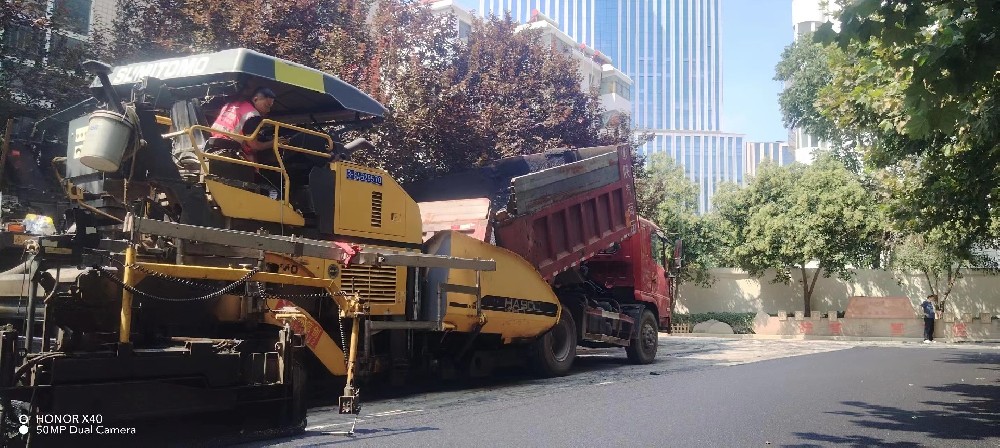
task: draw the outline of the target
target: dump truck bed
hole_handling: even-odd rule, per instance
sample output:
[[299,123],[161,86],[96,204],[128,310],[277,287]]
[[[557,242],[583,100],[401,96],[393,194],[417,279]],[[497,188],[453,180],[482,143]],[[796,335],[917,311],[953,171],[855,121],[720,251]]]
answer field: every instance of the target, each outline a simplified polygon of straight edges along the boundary
[[555,275],[592,257],[600,251],[622,241],[636,232],[638,224],[630,148],[607,146],[601,147],[556,151],[504,159],[491,166],[475,172],[466,172],[408,186],[408,191],[420,202],[425,238],[443,229],[460,230],[514,252],[533,264],[545,280],[551,280]]

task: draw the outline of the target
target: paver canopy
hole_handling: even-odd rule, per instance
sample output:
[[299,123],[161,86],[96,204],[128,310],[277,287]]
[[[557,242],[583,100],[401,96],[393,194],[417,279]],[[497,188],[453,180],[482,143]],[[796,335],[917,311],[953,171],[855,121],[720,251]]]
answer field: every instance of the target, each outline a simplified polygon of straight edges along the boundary
[[[221,86],[228,84],[235,86],[244,94],[256,87],[264,86],[272,89],[278,97],[272,110],[272,117],[309,116],[308,121],[326,121],[350,118],[383,117],[386,109],[378,102],[360,90],[336,77],[315,69],[243,48],[237,48],[214,52],[138,63],[115,67],[109,76],[112,84],[123,98],[127,98],[133,88],[145,80],[148,86],[146,93],[155,97],[166,91],[176,100],[178,95],[192,97],[215,93],[237,93],[224,91]],[[95,97],[104,97],[100,82],[96,80],[90,86]]]

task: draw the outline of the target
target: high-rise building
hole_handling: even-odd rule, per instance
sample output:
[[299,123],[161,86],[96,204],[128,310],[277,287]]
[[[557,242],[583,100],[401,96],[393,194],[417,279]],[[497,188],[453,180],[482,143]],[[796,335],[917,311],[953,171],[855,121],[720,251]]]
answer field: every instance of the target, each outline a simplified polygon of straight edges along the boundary
[[723,132],[720,118],[722,99],[720,40],[721,0],[480,0],[478,12],[482,15],[509,13],[517,21],[528,22],[536,10],[558,22],[568,36],[609,56],[623,72],[633,80],[632,120],[639,132],[651,135],[653,139],[642,148],[643,153],[666,152],[686,168],[687,175],[700,185],[699,210],[705,212],[711,208],[711,198],[721,182],[743,183],[743,135]]
[[[827,0],[792,0],[792,16],[793,36],[796,41],[806,35],[815,32],[823,23],[833,20],[832,11],[829,6],[834,3]],[[805,132],[800,128],[790,129],[789,139],[795,154],[796,161],[803,163],[811,163],[813,159],[813,152],[819,149],[829,149],[828,143],[816,137]]]
[[782,166],[788,165],[796,161],[794,152],[786,142],[778,141],[773,142],[745,142],[743,151],[744,157],[744,164],[746,177],[741,185],[745,186],[747,180],[751,177],[756,176],[759,166],[766,161]]

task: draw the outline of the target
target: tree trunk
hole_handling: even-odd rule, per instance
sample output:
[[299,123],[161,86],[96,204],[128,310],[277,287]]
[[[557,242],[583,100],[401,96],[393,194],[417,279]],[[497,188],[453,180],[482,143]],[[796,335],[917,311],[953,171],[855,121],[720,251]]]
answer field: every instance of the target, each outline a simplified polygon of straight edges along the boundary
[[819,276],[823,266],[818,266],[815,271],[810,285],[808,290],[810,305],[811,303],[811,297],[814,291]]
[[811,296],[813,292],[821,270],[822,270],[822,266],[817,267],[813,275],[811,280],[809,279],[804,264],[800,266],[800,270],[802,277],[803,290],[804,310],[804,316],[809,317],[811,316]]
[[[924,269],[923,272],[928,285],[929,290],[932,295],[937,295],[937,282],[931,280],[928,269]],[[934,278],[936,279],[936,274]]]
[[939,309],[943,312],[947,300],[951,292],[956,281],[960,274],[960,270],[962,267],[962,263],[958,263],[953,272],[951,268],[952,267],[948,267],[946,289],[942,293],[940,297],[939,304]]

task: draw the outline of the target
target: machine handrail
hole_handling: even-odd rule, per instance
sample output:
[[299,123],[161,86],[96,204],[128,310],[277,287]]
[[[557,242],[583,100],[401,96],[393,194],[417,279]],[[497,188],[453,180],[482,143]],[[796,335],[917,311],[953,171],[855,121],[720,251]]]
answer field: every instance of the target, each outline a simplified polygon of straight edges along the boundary
[[[192,143],[192,148],[198,158],[203,174],[210,174],[210,170],[206,160],[219,160],[246,166],[278,172],[282,175],[283,185],[290,185],[290,180],[279,150],[284,149],[318,157],[331,158],[331,154],[280,143],[279,138],[282,128],[323,138],[326,142],[326,147],[328,151],[333,149],[333,140],[329,135],[313,130],[265,118],[250,135],[243,135],[217,129],[202,125],[193,125],[186,129],[178,132],[187,134]],[[258,163],[218,154],[210,154],[205,152],[196,144],[195,131],[203,131],[222,135],[239,142],[254,141],[265,126],[273,126],[275,130],[271,149],[279,166]],[[290,187],[283,187],[282,204],[290,204]]]

